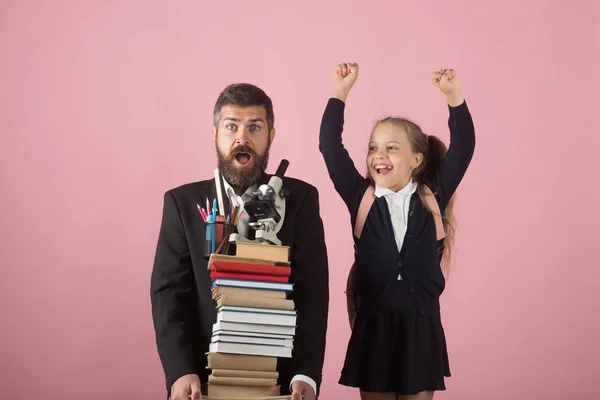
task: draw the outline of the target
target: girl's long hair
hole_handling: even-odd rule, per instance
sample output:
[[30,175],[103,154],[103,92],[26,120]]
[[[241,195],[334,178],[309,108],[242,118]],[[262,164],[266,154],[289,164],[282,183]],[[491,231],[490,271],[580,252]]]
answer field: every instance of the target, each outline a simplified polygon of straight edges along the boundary
[[[398,117],[388,117],[379,121],[374,128],[383,123],[389,123],[404,128],[407,134],[412,152],[423,154],[423,160],[419,166],[413,171],[412,178],[418,185],[417,191],[422,203],[430,212],[434,213],[427,204],[425,200],[425,185],[429,182],[434,182],[439,169],[446,156],[447,148],[443,142],[436,136],[425,134],[417,124],[407,119]],[[450,261],[455,235],[456,222],[453,210],[455,199],[454,194],[446,206],[442,220],[445,233],[444,250],[441,263],[443,271],[447,274],[449,273]],[[434,188],[429,188],[433,191]]]

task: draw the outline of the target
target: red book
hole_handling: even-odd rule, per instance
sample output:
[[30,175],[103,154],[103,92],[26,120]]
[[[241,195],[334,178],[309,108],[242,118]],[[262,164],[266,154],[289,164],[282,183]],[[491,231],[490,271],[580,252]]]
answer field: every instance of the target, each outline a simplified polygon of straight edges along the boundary
[[214,268],[211,272],[211,279],[213,280],[221,278],[224,279],[234,279],[245,280],[260,281],[273,282],[284,283],[288,283],[288,277],[284,276],[278,276],[255,274],[234,273],[215,271]]
[[282,266],[258,264],[213,260],[211,267],[213,271],[237,273],[256,274],[262,275],[281,276],[289,277],[291,273],[291,268],[286,266]]

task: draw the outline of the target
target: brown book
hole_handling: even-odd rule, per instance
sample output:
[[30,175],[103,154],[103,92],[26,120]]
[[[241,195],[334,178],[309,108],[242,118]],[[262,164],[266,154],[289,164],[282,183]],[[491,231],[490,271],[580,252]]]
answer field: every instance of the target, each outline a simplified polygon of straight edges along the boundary
[[276,357],[257,356],[251,355],[230,354],[210,352],[207,357],[208,368],[212,369],[241,370],[246,371],[250,370],[255,371],[265,371],[272,372],[276,371],[277,361]]
[[289,246],[281,246],[242,242],[238,242],[236,245],[236,257],[240,257],[260,260],[264,260],[278,262],[289,262]]
[[219,377],[210,375],[208,379],[209,384],[219,385],[242,386],[258,386],[262,387],[264,386],[268,387],[277,385],[277,379],[263,378],[239,377]]
[[216,298],[217,306],[218,307],[225,305],[247,307],[267,308],[271,309],[290,310],[294,310],[294,304],[293,300],[281,299],[266,298],[254,296],[243,296],[223,295]]
[[250,386],[243,386],[221,385],[208,384],[207,395],[217,397],[250,397],[273,396],[280,396],[281,392],[281,389],[279,385],[270,387]]
[[212,376],[219,377],[238,377],[261,378],[278,379],[279,373],[276,371],[262,371],[246,370],[248,371],[240,370],[212,369]]
[[290,264],[289,260],[283,261],[276,261],[265,259],[260,259],[228,255],[218,254],[211,254],[207,265],[207,269],[211,271],[213,261],[228,262],[236,263],[253,264],[261,265],[278,266],[284,266],[288,267]]
[[244,296],[260,297],[265,298],[282,299],[286,299],[287,296],[285,291],[269,290],[256,289],[246,288],[228,287],[222,286],[216,286],[212,291],[212,298],[215,299],[223,295],[230,295],[243,297]]

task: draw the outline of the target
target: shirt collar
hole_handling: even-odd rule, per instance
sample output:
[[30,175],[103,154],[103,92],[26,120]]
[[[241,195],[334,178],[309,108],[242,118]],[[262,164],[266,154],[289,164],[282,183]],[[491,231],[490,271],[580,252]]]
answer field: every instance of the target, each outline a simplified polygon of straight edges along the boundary
[[[256,184],[248,188],[241,196],[236,196],[235,192],[227,180],[223,178],[223,188],[229,199],[231,204],[235,204],[237,202],[242,202],[242,203],[251,198],[252,194],[258,187]],[[232,196],[235,196],[236,201],[233,200]]]
[[376,184],[375,185],[375,194],[377,198],[387,195],[401,195],[405,196],[412,195],[416,190],[418,186],[416,182],[413,182],[412,177],[408,184],[403,188],[397,192],[395,192],[387,188],[382,187]]

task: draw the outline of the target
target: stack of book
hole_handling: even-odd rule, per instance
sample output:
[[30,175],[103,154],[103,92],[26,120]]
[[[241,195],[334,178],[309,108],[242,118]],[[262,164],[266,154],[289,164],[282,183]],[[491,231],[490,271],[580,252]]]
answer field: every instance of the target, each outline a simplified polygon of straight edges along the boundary
[[286,399],[290,396],[279,397],[282,389],[278,385],[277,358],[291,358],[296,324],[296,312],[294,302],[288,299],[288,295],[293,291],[293,284],[288,281],[291,272],[289,260],[289,247],[237,242],[235,256],[211,254],[208,265],[212,281],[212,296],[217,306],[217,320],[214,324],[208,357],[208,367],[211,371],[208,381],[207,393],[209,398],[236,399],[262,399],[271,398]]

